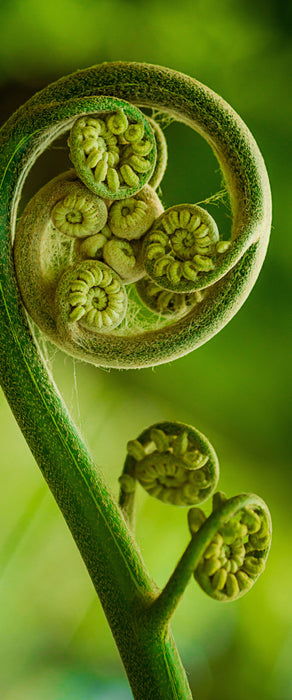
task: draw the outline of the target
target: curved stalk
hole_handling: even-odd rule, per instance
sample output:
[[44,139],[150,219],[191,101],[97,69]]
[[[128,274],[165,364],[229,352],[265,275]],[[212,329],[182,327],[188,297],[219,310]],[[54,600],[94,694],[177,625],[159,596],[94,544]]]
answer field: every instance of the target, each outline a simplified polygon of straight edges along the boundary
[[[1,158],[1,186],[0,219],[1,223],[0,332],[1,351],[0,362],[1,384],[20,427],[37,462],[64,516],[79,549],[102,604],[123,661],[135,699],[147,700],[153,691],[157,699],[174,698],[191,698],[188,683],[171,634],[149,634],[140,621],[141,611],[149,607],[149,603],[157,594],[157,590],[146,569],[136,545],[121,513],[103,482],[102,476],[89,455],[69,415],[30,331],[19,293],[12,260],[11,235],[15,225],[16,209],[22,183],[30,163],[30,143],[27,134],[21,140],[9,130],[9,143],[3,134],[4,151]],[[7,149],[10,154],[7,160]]]
[[[224,525],[243,509],[256,508],[265,514],[265,522],[267,529],[265,539],[265,546],[262,550],[262,562],[268,555],[271,539],[271,524],[270,515],[266,505],[259,497],[253,494],[242,494],[226,500],[214,509],[212,513],[199,528],[193,536],[161,594],[152,602],[150,614],[154,627],[158,626],[162,629],[166,629],[187,586],[198,566],[202,564],[203,555],[218,533],[224,531]],[[246,592],[254,584],[251,578],[248,584],[241,589],[229,596],[229,600],[233,600]],[[215,598],[215,593],[212,589],[208,580],[206,587],[206,575],[204,575],[204,591]],[[253,578],[257,578],[260,573],[256,573]],[[224,599],[223,593],[220,600]]]
[[[0,288],[1,295],[0,316],[0,340],[2,349],[0,361],[1,383],[21,429],[64,516],[79,549],[102,604],[122,658],[135,698],[145,700],[154,692],[157,700],[168,698],[191,698],[185,674],[171,634],[148,632],[141,622],[141,611],[148,609],[150,603],[157,594],[157,590],[146,569],[140,554],[121,513],[103,482],[102,476],[89,456],[81,439],[45,366],[45,362],[33,341],[21,306],[13,296],[13,288],[7,289],[2,281]],[[8,187],[1,203],[3,207],[8,203]],[[8,272],[2,267],[4,282]]]

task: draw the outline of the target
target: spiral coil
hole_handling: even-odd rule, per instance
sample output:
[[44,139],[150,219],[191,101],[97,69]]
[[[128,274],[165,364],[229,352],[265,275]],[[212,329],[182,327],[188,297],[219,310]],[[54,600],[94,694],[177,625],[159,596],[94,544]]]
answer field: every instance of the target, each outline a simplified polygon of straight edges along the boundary
[[[266,504],[257,496],[241,496],[228,500],[223,492],[217,492],[213,497],[213,516],[217,517],[218,525],[216,533],[207,542],[204,552],[194,572],[194,577],[204,591],[214,599],[226,602],[235,600],[245,594],[254,584],[257,579],[264,570],[271,542],[271,518]],[[198,508],[192,508],[188,514],[189,527],[192,536],[200,536],[208,521],[204,513]],[[236,501],[236,506],[226,518],[224,511]]]
[[127,449],[128,454],[120,481],[122,491],[128,493],[132,492],[133,479],[138,481],[148,494],[166,503],[182,506],[200,503],[207,499],[216,487],[218,476],[218,461],[216,455],[207,438],[193,428],[184,424],[167,422],[153,425],[146,430],[136,439],[128,442]]
[[[270,196],[267,176],[261,156],[246,127],[226,103],[204,86],[181,74],[154,66],[116,63],[98,66],[90,72],[82,72],[64,79],[58,99],[54,100],[54,85],[47,89],[41,116],[36,113],[32,128],[27,123],[28,162],[24,177],[40,152],[60,134],[70,130],[69,145],[75,172],[70,178],[102,200],[108,212],[106,224],[94,231],[96,221],[85,211],[82,199],[77,198],[70,213],[67,209],[69,192],[65,191],[57,197],[49,184],[46,191],[32,199],[17,227],[14,258],[19,287],[26,309],[38,326],[58,345],[74,356],[104,367],[144,367],[167,362],[191,351],[208,340],[224,326],[237,311],[251,290],[264,259],[270,227]],[[233,213],[233,224],[230,240],[220,237],[213,219],[206,211],[194,204],[179,204],[164,213],[161,202],[153,220],[143,223],[143,233],[135,228],[145,211],[142,192],[145,185],[154,188],[160,183],[167,163],[166,143],[161,129],[176,119],[197,130],[213,148],[224,175]],[[126,284],[138,282],[147,275],[162,290],[160,294],[153,293],[154,304],[142,285],[137,287],[137,295],[130,294],[124,335],[120,328],[112,333],[88,335],[79,342],[77,336],[59,337],[54,298],[60,274],[77,260],[98,259],[115,271]],[[110,217],[115,227],[117,220],[125,233],[134,211],[134,217],[125,239],[131,247],[118,243],[107,245],[112,238],[123,238],[124,233],[110,231]],[[45,221],[50,203],[50,220],[55,230],[49,230]],[[137,104],[152,111],[152,117],[144,114]],[[182,300],[168,296],[169,292],[182,295]],[[75,245],[62,239],[62,235],[68,239],[74,235]],[[205,291],[199,302],[196,293],[200,290]],[[133,204],[132,197],[138,200],[138,205]],[[123,201],[131,205],[119,207]]]

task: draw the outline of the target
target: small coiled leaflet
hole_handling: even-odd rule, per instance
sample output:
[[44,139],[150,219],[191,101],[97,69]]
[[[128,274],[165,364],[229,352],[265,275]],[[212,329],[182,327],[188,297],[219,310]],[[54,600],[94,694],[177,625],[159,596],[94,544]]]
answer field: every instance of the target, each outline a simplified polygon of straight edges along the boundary
[[215,270],[218,276],[218,257],[230,247],[230,241],[220,241],[217,225],[209,213],[197,205],[182,204],[172,207],[164,212],[154,223],[151,229],[145,237],[143,249],[143,256],[146,273],[162,288],[179,293],[184,292],[192,292],[210,285],[212,281],[211,272]]
[[135,282],[141,278],[145,273],[142,258],[142,246],[140,241],[128,241],[112,236],[109,226],[105,226],[101,233],[86,239],[80,245],[76,243],[75,250],[77,259],[88,259],[90,258],[102,261],[107,264],[118,273],[125,284]]
[[93,199],[90,192],[85,191],[81,192],[77,182],[74,190],[73,184],[71,193],[67,195],[57,202],[53,208],[51,214],[52,223],[59,232],[74,238],[82,238],[96,234],[105,226],[108,215],[107,207],[104,201],[100,198]]
[[103,248],[103,258],[106,263],[118,273],[125,284],[135,282],[141,278],[145,273],[142,262],[142,253],[139,241],[135,241],[130,244],[128,241],[114,237],[107,241]]
[[[243,595],[251,588],[259,576],[264,570],[271,542],[272,530],[270,513],[265,503],[257,496],[245,494],[228,500],[223,492],[218,492],[213,497],[213,511],[208,520],[202,510],[198,508],[191,509],[188,514],[188,519],[190,531],[193,537],[201,537],[205,544],[203,553],[194,571],[194,577],[204,591],[214,599],[226,602],[235,600]],[[208,530],[212,533],[209,537]]]
[[113,202],[109,209],[108,221],[108,225],[113,235],[127,240],[140,239],[150,228],[155,220],[163,211],[163,207],[160,200],[152,187],[145,185],[145,187],[136,195],[121,201]]
[[70,157],[79,177],[89,189],[102,197],[116,199],[124,199],[138,192],[149,180],[153,173],[156,159],[156,142],[150,123],[140,110],[122,100],[118,100],[114,98],[102,98],[100,105],[100,111],[96,114],[83,116],[76,120],[71,130],[68,142],[70,150]]
[[106,265],[98,261],[86,260],[66,269],[59,281],[56,292],[55,302],[57,315],[57,322],[61,330],[69,324],[80,322],[83,328],[99,332],[109,331],[119,325],[125,316],[127,305],[127,297],[125,289],[118,275]]
[[113,232],[123,238],[129,239],[136,238],[140,238],[147,229],[146,225],[145,231],[141,230],[139,225],[145,215],[147,208],[144,202],[140,201],[134,197],[132,198],[128,198],[124,200],[116,202],[112,205],[109,215],[109,224]]
[[136,283],[136,289],[139,296],[145,305],[150,309],[163,317],[174,318],[182,315],[201,302],[203,298],[203,294],[200,290],[193,293],[177,293],[163,289],[150,278],[145,276]]
[[163,422],[151,426],[140,434],[136,440],[131,440],[127,446],[128,455],[125,462],[123,473],[120,478],[121,490],[121,503],[125,494],[131,494],[135,489],[135,480],[137,480],[149,494],[166,503],[182,506],[201,503],[210,495],[216,487],[219,470],[217,457],[207,438],[190,426],[176,422]]

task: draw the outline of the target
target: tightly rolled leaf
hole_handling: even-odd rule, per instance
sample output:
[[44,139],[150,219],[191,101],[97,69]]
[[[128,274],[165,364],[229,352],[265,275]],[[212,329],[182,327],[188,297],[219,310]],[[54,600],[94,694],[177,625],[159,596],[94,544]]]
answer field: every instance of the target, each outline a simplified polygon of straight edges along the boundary
[[105,198],[118,199],[124,199],[138,192],[149,180],[153,173],[156,159],[156,142],[150,123],[140,110],[122,100],[104,97],[99,100],[99,111],[92,115],[85,115],[76,120],[71,130],[68,142],[70,150],[70,157],[79,177],[90,190]]
[[127,297],[125,288],[117,274],[106,265],[97,261],[87,260],[69,267],[63,274],[58,283],[55,301],[57,317],[57,323],[61,333],[65,333],[68,326],[79,323],[86,329],[97,332],[108,332],[120,324],[125,315],[127,307]]
[[192,508],[188,514],[189,529],[194,538],[204,538],[204,551],[194,571],[194,577],[204,591],[214,599],[227,602],[235,600],[245,594],[253,585],[259,576],[264,570],[271,542],[272,530],[270,513],[265,503],[258,496],[246,494],[227,500],[225,494],[218,492],[213,497],[213,512],[208,519],[200,508]]
[[151,426],[140,434],[137,439],[130,441],[127,446],[128,455],[125,463],[123,475],[120,477],[121,489],[126,491],[129,487],[129,477],[138,481],[149,494],[166,503],[183,506],[201,503],[215,490],[218,479],[219,470],[217,456],[206,437],[190,426],[176,422],[164,422]]
[[77,181],[72,184],[71,192],[68,195],[57,201],[51,212],[51,219],[52,223],[59,232],[74,238],[85,238],[96,234],[105,226],[108,216],[107,207],[104,201],[100,198],[96,197]]
[[148,275],[162,288],[179,293],[191,292],[208,286],[221,277],[226,272],[221,272],[221,264],[222,256],[231,246],[230,241],[220,241],[218,229],[215,221],[209,213],[197,205],[183,204],[169,208],[156,220],[144,239],[143,253],[145,269]]
[[131,245],[128,241],[113,237],[106,242],[103,248],[103,260],[114,270],[118,273],[125,284],[135,282],[145,274],[141,258],[141,246],[138,241],[134,241]]
[[110,208],[108,218],[108,225],[113,235],[128,240],[139,239],[149,230],[152,225],[154,220],[163,212],[163,207],[157,195],[152,187],[147,185],[136,195],[113,203]]

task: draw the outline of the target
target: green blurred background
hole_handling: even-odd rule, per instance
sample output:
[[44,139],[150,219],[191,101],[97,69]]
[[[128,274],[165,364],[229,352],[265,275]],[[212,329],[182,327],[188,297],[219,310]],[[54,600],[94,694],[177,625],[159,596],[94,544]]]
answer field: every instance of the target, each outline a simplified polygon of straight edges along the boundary
[[[78,363],[51,347],[47,348],[57,382],[82,433],[115,494],[127,439],[133,438],[147,425],[166,418],[189,422],[208,435],[215,447],[221,463],[220,487],[230,496],[245,490],[259,493],[268,503],[273,516],[274,540],[266,571],[252,591],[240,601],[224,606],[208,598],[191,582],[173,622],[173,631],[197,700],[291,699],[292,695],[291,659],[292,647],[291,478],[289,404],[291,353],[288,330],[290,300],[288,288],[291,253],[291,101],[289,83],[291,72],[291,4],[282,0],[205,0],[151,0],[136,2],[132,0],[51,0],[46,4],[35,0],[2,0],[0,7],[1,121],[40,88],[68,72],[107,60],[136,60],[161,64],[188,73],[221,94],[245,120],[263,152],[270,175],[274,205],[272,239],[263,271],[248,301],[229,325],[205,346],[178,361],[145,371],[108,372]],[[0,408],[2,441],[0,507],[0,693],[2,700],[129,700],[131,696],[120,660],[86,571],[59,512],[44,483],[2,394]],[[203,140],[184,126],[173,124],[168,128],[169,164],[162,188],[164,205],[200,201],[220,189],[220,174],[214,156]],[[138,538],[145,559],[159,586],[164,584],[188,540],[185,510],[163,505],[139,493]],[[55,158],[68,167],[64,153],[53,149],[35,168],[24,192],[24,199],[54,174]],[[229,213],[223,205],[208,207],[220,224],[230,226]]]

